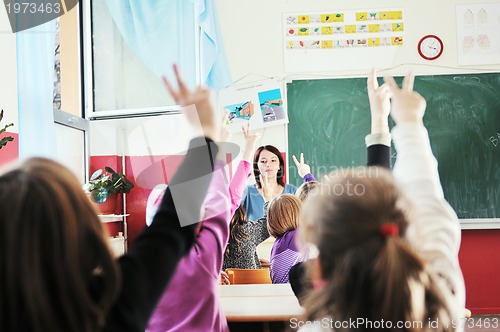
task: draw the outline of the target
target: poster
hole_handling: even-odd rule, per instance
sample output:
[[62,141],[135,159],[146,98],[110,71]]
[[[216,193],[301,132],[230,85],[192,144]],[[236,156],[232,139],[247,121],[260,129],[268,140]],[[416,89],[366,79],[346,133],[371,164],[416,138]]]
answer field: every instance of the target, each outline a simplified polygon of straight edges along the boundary
[[251,129],[257,129],[282,124],[288,123],[288,117],[283,102],[283,96],[279,83],[274,79],[267,80],[234,86],[219,91],[218,105],[224,112],[228,111],[228,120],[227,124],[231,132],[241,132],[241,127],[250,123]]
[[328,11],[321,12],[284,14],[283,19],[284,58],[285,72],[364,69],[374,67],[387,67],[391,66],[398,48],[404,44],[405,23],[402,9],[364,9],[362,10]]
[[475,65],[500,64],[500,40],[498,37],[498,31],[500,31],[500,3],[490,3],[488,4],[475,4],[457,5],[456,9],[458,60],[458,65]]

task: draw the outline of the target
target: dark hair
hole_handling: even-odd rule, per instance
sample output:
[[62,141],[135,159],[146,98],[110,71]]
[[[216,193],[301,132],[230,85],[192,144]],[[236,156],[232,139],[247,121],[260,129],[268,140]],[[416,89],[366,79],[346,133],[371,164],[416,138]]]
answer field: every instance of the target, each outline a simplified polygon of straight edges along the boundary
[[260,172],[258,168],[258,163],[262,150],[266,150],[274,154],[278,157],[280,165],[277,175],[277,183],[284,187],[285,185],[283,178],[284,176],[284,160],[279,150],[275,147],[271,145],[265,145],[259,147],[256,151],[254,155],[253,164],[253,171],[255,179],[257,186],[257,188],[261,188],[260,176]]
[[82,331],[86,332],[97,331],[103,325],[107,313],[120,287],[120,274],[116,263],[108,246],[106,233],[94,207],[84,193],[79,182],[70,170],[58,163],[44,158],[31,158],[0,175],[0,330],[5,331]]
[[[371,321],[391,321],[395,327],[398,321],[419,321],[425,324],[437,318],[443,323],[451,320],[451,310],[447,306],[431,275],[425,271],[422,259],[404,238],[408,223],[409,204],[395,184],[391,173],[379,168],[359,168],[351,170],[342,170],[330,175],[330,180],[321,185],[321,190],[315,190],[305,202],[302,210],[301,231],[305,239],[317,246],[322,278],[326,285],[323,289],[311,292],[305,302],[306,319],[313,320],[329,316],[340,322],[361,317]],[[382,225],[389,223],[396,224],[400,231],[399,236],[383,236],[380,231]],[[417,310],[411,305],[416,302],[421,306],[421,310]],[[420,289],[422,296],[415,295],[415,288]],[[406,331],[418,330],[410,328]]]
[[[246,212],[244,206],[240,205],[236,210],[231,220],[230,225],[230,235],[228,243],[234,243],[237,249],[239,246],[240,242],[245,241],[249,238],[249,234],[243,231],[244,224],[248,222]],[[230,250],[229,245],[226,246],[225,255],[226,259],[230,257]]]
[[299,224],[301,202],[295,195],[289,194],[282,194],[274,199],[269,203],[267,216],[268,220],[268,230],[270,235],[276,238],[280,237],[287,232],[298,228]]
[[305,200],[308,196],[311,191],[316,188],[321,184],[317,181],[310,181],[308,182],[304,182],[304,183],[300,185],[295,194],[299,199],[300,201],[304,202]]

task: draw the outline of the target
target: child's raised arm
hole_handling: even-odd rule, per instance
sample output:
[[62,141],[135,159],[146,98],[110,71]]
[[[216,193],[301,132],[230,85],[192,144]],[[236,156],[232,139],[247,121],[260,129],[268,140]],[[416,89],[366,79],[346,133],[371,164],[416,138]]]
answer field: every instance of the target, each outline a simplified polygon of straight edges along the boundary
[[426,106],[425,98],[413,90],[414,75],[410,74],[404,78],[401,90],[397,85],[392,77],[384,78],[390,88],[392,95],[391,115],[397,125],[393,130],[394,141],[398,155],[394,170],[394,175],[414,207],[411,214],[407,237],[410,242],[427,264],[426,269],[437,277],[438,286],[452,312],[453,318],[463,318],[463,310],[465,303],[465,290],[464,283],[458,260],[458,253],[460,242],[460,226],[456,214],[446,201],[444,197],[438,174],[437,162],[432,153],[427,131],[423,124],[423,118]]
[[391,165],[390,160],[390,155],[391,137],[388,124],[388,118],[390,111],[390,91],[389,86],[385,83],[379,86],[375,69],[374,67],[369,75],[367,81],[367,88],[370,105],[371,119],[371,133],[365,137],[365,141],[367,148],[367,166],[381,166],[390,169]]

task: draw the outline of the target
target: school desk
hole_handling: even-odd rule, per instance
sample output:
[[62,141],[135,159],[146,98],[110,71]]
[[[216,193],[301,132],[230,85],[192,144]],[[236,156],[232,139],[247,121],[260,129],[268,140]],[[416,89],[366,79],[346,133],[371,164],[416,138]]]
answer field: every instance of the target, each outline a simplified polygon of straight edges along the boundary
[[298,318],[303,312],[291,288],[290,284],[253,284],[251,285],[227,285],[219,286],[221,303],[225,315],[228,322],[259,322],[288,321],[292,318]]

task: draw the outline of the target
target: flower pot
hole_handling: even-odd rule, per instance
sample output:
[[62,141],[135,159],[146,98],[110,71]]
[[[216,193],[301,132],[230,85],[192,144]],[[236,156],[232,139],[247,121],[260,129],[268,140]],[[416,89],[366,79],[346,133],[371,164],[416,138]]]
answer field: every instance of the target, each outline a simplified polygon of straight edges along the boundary
[[104,202],[100,204],[96,204],[101,214],[116,214],[118,198],[118,194],[114,194],[109,196],[108,197],[105,202]]

